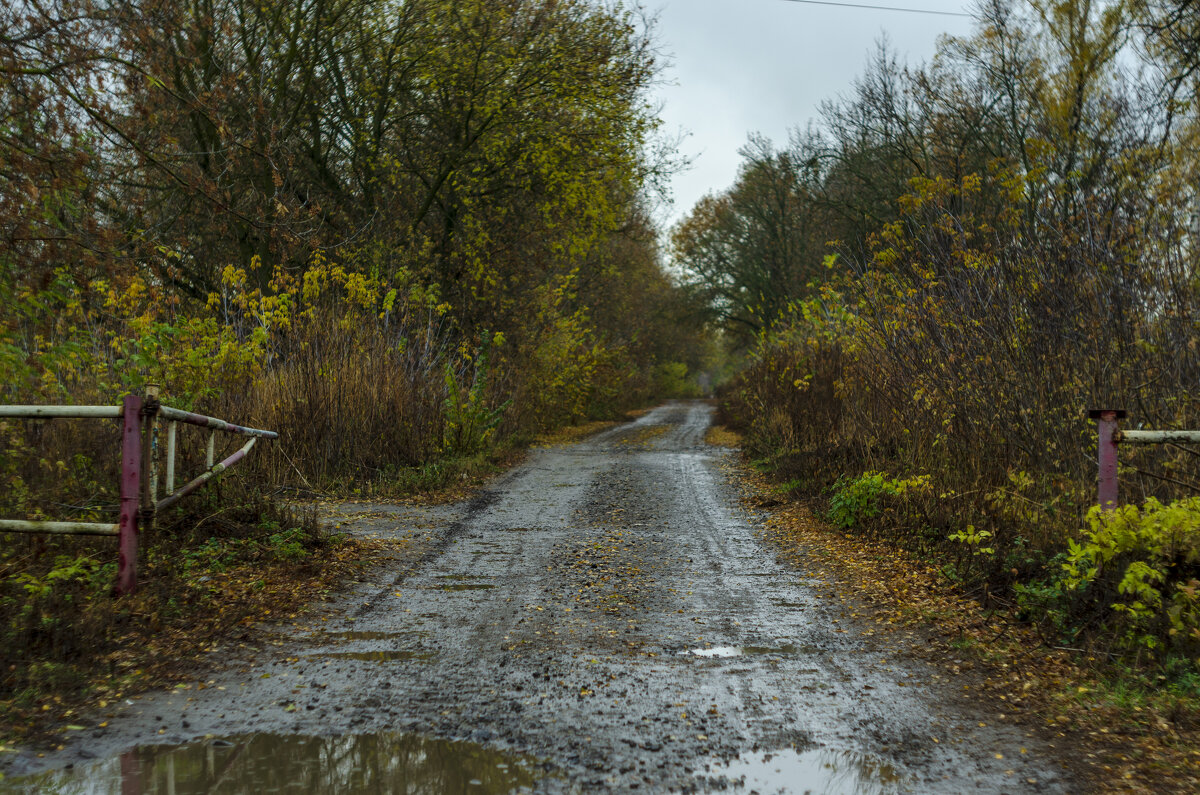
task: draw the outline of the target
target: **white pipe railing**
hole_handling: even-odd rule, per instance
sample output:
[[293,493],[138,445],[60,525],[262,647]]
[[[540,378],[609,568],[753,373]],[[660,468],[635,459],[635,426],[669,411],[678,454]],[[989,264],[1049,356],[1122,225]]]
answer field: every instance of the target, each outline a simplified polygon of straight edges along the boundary
[[1098,436],[1098,504],[1103,511],[1117,508],[1119,492],[1118,448],[1121,443],[1153,444],[1179,444],[1200,443],[1200,430],[1124,430],[1119,427],[1121,420],[1127,418],[1127,411],[1118,409],[1092,409],[1088,411],[1089,417],[1097,422]]
[[1114,436],[1114,440],[1119,443],[1142,443],[1146,444],[1163,443],[1186,444],[1191,443],[1200,444],[1200,431],[1192,430],[1159,431],[1145,430],[1118,430]]
[[123,406],[50,406],[28,405],[5,405],[0,407],[0,419],[7,418],[37,419],[74,418],[120,418],[123,414]]
[[115,536],[119,534],[119,525],[106,523],[66,522],[26,520],[12,520],[0,519],[0,532],[46,533],[55,534],[71,534]]

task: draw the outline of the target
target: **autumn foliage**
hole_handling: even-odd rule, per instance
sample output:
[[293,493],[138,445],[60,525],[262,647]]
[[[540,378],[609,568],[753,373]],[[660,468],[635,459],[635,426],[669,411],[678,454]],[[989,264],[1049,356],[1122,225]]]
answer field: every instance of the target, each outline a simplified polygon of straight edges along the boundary
[[[1194,553],[1200,522],[1192,497],[1200,488],[1196,450],[1167,446],[1121,448],[1123,500],[1173,507],[1120,514],[1124,532],[1090,511],[1096,500],[1096,433],[1085,412],[1092,407],[1126,408],[1134,425],[1157,429],[1200,428],[1200,273],[1195,245],[1195,119],[1181,113],[1197,95],[1150,25],[1157,11],[1074,2],[996,3],[988,5],[974,37],[945,40],[935,61],[922,68],[903,68],[883,50],[847,99],[827,104],[822,127],[797,135],[783,151],[753,142],[737,187],[696,211],[675,233],[675,254],[747,351],[747,365],[725,391],[725,413],[744,428],[755,456],[801,492],[827,499],[839,524],[856,532],[881,534],[945,565],[945,572],[987,603],[1038,621],[1051,643],[1186,661],[1200,656],[1200,626],[1193,606],[1200,573]],[[745,270],[776,239],[783,212],[824,220],[814,230],[792,220],[788,248],[774,247],[777,293],[765,302],[760,271]],[[773,214],[751,210],[783,194],[790,203]],[[742,318],[757,318],[762,328],[748,338]],[[723,288],[712,291],[714,262]]]
[[[257,493],[396,493],[443,484],[543,430],[621,412],[665,392],[687,392],[703,346],[686,297],[662,270],[652,218],[655,185],[674,165],[655,147],[657,120],[647,96],[658,69],[649,26],[634,9],[583,0],[395,0],[314,0],[300,3],[18,0],[0,11],[0,402],[116,405],[125,394],[159,383],[164,403],[279,432],[280,442],[259,447],[239,472],[254,488],[228,488],[236,503]],[[115,513],[117,446],[111,423],[0,423],[0,517],[95,520]],[[21,640],[43,623],[64,620],[62,599],[99,598],[111,580],[108,542],[5,536],[0,558],[0,642],[31,654],[0,674],[0,699],[38,679],[27,664],[46,649]],[[291,530],[269,505],[242,511],[192,501],[186,511],[229,511],[250,523],[206,523],[215,540],[247,532],[251,559]],[[185,529],[208,514],[164,517],[159,542],[175,554],[205,540]],[[197,472],[204,452],[199,435],[181,434],[181,472]],[[304,550],[322,547],[311,526],[299,523]],[[193,576],[165,557],[162,576]]]

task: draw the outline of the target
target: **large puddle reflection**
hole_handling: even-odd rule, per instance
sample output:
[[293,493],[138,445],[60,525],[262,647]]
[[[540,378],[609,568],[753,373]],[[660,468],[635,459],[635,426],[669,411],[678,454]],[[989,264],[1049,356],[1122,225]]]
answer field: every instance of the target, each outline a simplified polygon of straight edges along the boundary
[[711,764],[701,775],[722,779],[735,787],[735,791],[765,793],[803,793],[807,795],[886,795],[911,791],[902,775],[894,768],[870,757],[852,752],[827,749],[801,751],[787,749],[768,753],[748,753],[728,762]]
[[0,780],[0,794],[51,793],[58,795],[199,795],[203,793],[440,793],[506,793],[532,786],[541,776],[534,759],[501,754],[471,743],[434,740],[415,735],[384,734],[329,738],[259,734],[173,746],[144,746],[111,759],[68,770],[52,771],[24,777]]

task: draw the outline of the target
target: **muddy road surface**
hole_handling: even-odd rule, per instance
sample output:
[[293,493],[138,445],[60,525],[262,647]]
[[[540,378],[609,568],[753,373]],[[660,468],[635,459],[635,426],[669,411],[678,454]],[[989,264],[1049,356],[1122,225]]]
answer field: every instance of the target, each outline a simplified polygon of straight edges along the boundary
[[540,450],[467,504],[434,509],[362,504],[342,507],[342,528],[367,535],[413,536],[409,556],[374,569],[346,595],[294,623],[272,626],[256,648],[217,651],[194,685],[123,701],[91,716],[59,753],[10,757],[0,792],[626,792],[1003,793],[1076,791],[1052,747],[963,698],[961,682],[872,636],[811,575],[777,562],[729,480],[729,452],[704,444],[712,408],[679,401],[575,445]]

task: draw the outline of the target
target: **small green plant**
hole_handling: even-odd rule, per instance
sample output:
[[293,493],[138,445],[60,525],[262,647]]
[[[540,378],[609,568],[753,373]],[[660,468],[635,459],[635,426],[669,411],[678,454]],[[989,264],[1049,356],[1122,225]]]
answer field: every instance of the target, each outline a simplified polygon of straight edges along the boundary
[[876,471],[869,471],[853,479],[845,477],[839,479],[833,486],[828,519],[837,526],[848,529],[868,519],[878,516],[882,510],[882,500],[886,497],[901,497],[910,491],[927,491],[930,484],[929,475],[923,475],[905,479],[891,478],[884,473]]
[[804,479],[793,479],[783,483],[779,484],[771,488],[774,493],[785,496],[796,490],[801,489],[804,485]]
[[[503,337],[499,334],[489,340],[485,332],[485,343],[473,357],[473,373],[467,386],[465,373],[460,374],[452,363],[447,362],[444,371],[444,382],[447,396],[444,401],[445,415],[445,426],[443,447],[445,451],[458,456],[469,455],[485,449],[492,440],[506,410],[512,401],[507,401],[495,409],[487,405],[485,390],[487,383],[489,346],[503,343]],[[471,358],[464,352],[463,359],[470,362]]]
[[64,586],[73,583],[94,583],[97,571],[102,566],[99,562],[87,556],[72,557],[68,556],[58,556],[55,560],[55,565],[47,572],[39,576],[24,572],[17,575],[15,579],[29,596],[32,601],[47,598],[56,591],[56,586]]
[[51,661],[30,664],[28,675],[31,680],[39,682],[42,687],[62,691],[76,690],[84,686],[87,680],[85,674],[77,667],[69,664]]
[[778,462],[769,457],[754,458],[748,463],[757,471],[764,474],[772,474],[778,467]]
[[970,551],[972,556],[990,556],[995,554],[995,548],[991,546],[985,546],[986,542],[994,536],[989,530],[977,530],[974,525],[968,524],[965,530],[959,531],[948,536],[949,540],[965,544]]
[[303,543],[306,537],[304,531],[300,528],[291,528],[291,529],[270,535],[267,540],[267,545],[272,554],[279,560],[292,561],[300,560],[309,554]]
[[1072,642],[1078,633],[1078,627],[1069,624],[1069,611],[1071,595],[1065,588],[1060,578],[1053,573],[1061,571],[1067,559],[1066,553],[1060,553],[1045,562],[1042,572],[1049,572],[1049,576],[1044,576],[1023,582],[1016,582],[1013,586],[1018,608],[1018,617],[1029,622],[1039,622],[1048,627],[1062,640]]
[[186,571],[203,570],[222,572],[232,565],[236,557],[236,552],[232,547],[234,542],[210,538],[199,546],[183,551],[183,566]]

